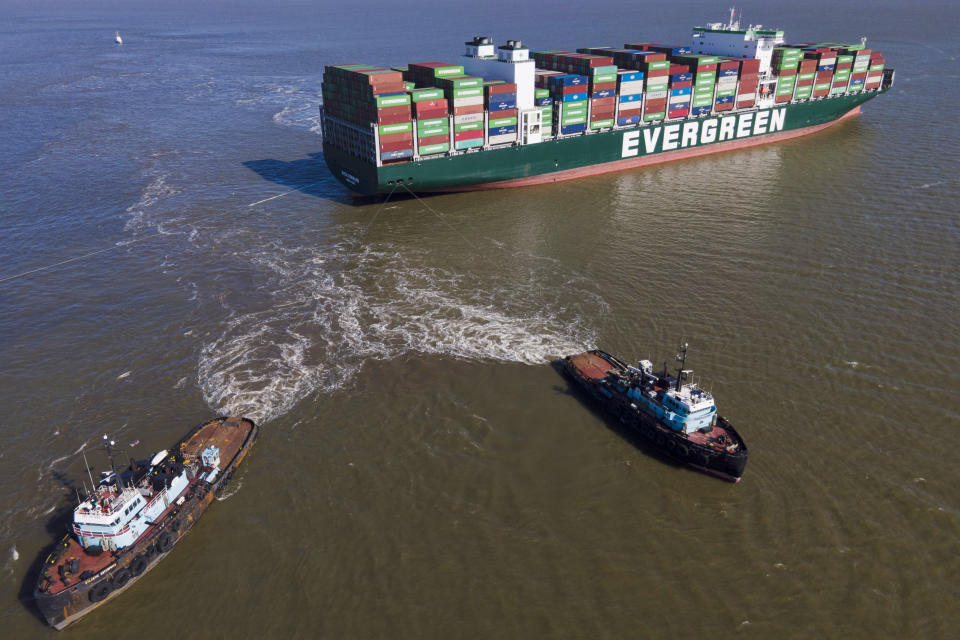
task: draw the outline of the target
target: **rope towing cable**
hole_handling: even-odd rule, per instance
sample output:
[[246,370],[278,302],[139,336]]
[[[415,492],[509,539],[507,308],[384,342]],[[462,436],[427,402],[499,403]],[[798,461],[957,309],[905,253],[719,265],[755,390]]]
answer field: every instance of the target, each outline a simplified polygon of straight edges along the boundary
[[430,206],[404,183],[397,183],[402,185],[417,201],[429,211],[438,217],[444,224],[458,235],[468,246],[477,251],[477,247],[465,236],[457,229],[446,220],[444,216]]

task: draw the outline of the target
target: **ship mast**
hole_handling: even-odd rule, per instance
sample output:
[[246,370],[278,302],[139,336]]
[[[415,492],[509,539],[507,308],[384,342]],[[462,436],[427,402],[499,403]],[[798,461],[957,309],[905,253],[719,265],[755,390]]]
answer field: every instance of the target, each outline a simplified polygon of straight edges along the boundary
[[118,495],[122,490],[119,474],[117,472],[115,465],[112,447],[115,443],[113,440],[108,439],[108,437],[105,433],[103,437],[107,454],[110,461],[110,466],[113,474],[114,482]]
[[679,348],[679,352],[676,356],[676,360],[680,361],[680,366],[678,370],[676,385],[676,390],[680,392],[682,385],[681,381],[683,374],[685,359],[687,351],[688,343],[684,342]]

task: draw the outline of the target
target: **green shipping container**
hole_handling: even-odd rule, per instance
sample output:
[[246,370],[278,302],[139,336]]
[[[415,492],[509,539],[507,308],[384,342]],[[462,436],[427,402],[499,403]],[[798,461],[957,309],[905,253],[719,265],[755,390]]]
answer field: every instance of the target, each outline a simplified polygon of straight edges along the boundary
[[814,90],[819,91],[825,90],[830,88],[831,84],[831,82],[827,81],[829,82],[819,83],[814,85]]
[[423,128],[418,128],[418,138],[429,137],[439,135],[449,135],[449,127]]
[[463,98],[478,97],[483,96],[483,91],[482,87],[478,88],[458,89],[453,89],[452,95],[453,99]]
[[538,98],[545,98],[550,96],[549,91],[548,89],[536,89],[535,92],[535,97]]
[[376,105],[378,108],[398,106],[409,105],[411,102],[411,97],[408,93],[404,95],[398,95],[376,96]]
[[447,118],[441,118],[437,118],[421,120],[418,121],[418,127],[422,129],[425,128],[430,128],[441,127],[448,128],[449,122]]
[[568,125],[586,123],[586,114],[582,115],[572,116],[568,116],[564,115],[561,119],[561,124],[565,126]]
[[448,67],[441,67],[433,69],[433,74],[435,78],[444,78],[454,76],[462,76],[464,73],[464,66],[450,66]]
[[647,113],[643,115],[643,121],[647,122],[657,120],[663,120],[665,117],[665,112],[658,112],[656,113]]
[[565,103],[563,105],[563,115],[573,115],[586,114],[587,109],[586,102],[582,101],[583,102]]
[[592,78],[593,82],[597,83],[604,82],[615,82],[617,78],[617,73],[612,73],[594,74]]
[[518,119],[515,117],[508,117],[510,118],[505,118],[489,119],[488,128],[492,128],[509,126],[516,125]]
[[432,154],[448,152],[449,150],[449,143],[443,143],[441,144],[435,144],[423,146],[419,148],[419,155],[428,155]]
[[849,55],[837,55],[837,64],[849,63],[853,62],[853,56]]
[[649,70],[658,70],[669,69],[671,63],[668,61],[656,61],[648,63],[647,68]]
[[614,125],[614,119],[603,119],[605,120],[592,121],[589,128],[591,129],[612,128]]
[[462,89],[473,88],[478,88],[482,90],[483,84],[483,79],[481,78],[468,76],[463,76],[461,77],[444,78],[439,85],[445,88]]
[[464,140],[455,142],[455,148],[459,150],[460,149],[465,149],[479,147],[483,145],[483,138],[476,138],[478,139]]
[[378,130],[380,135],[386,135],[399,133],[412,132],[412,121],[403,123],[379,125]]
[[472,131],[479,130],[483,128],[483,122],[470,122],[472,123],[454,124],[454,132],[459,133]]
[[411,92],[412,102],[418,102],[430,100],[435,100],[444,98],[443,90],[439,88],[433,89],[419,89]]

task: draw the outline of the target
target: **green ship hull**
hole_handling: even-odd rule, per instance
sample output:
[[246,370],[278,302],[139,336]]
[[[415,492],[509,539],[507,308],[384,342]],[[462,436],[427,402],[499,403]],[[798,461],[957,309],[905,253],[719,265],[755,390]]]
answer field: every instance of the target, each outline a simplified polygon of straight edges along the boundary
[[379,166],[326,143],[323,147],[325,161],[335,177],[354,193],[367,196],[408,190],[421,193],[499,188],[554,182],[614,171],[783,140],[815,132],[859,111],[860,105],[884,91],[870,91],[822,99],[764,107],[554,139],[547,139],[540,143],[474,150]]

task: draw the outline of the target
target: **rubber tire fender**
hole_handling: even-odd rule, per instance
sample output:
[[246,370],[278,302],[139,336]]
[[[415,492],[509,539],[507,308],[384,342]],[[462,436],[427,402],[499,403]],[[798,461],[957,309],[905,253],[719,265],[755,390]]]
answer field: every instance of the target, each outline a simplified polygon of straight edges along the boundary
[[130,570],[133,576],[140,576],[148,566],[149,562],[147,554],[141,554],[132,561],[130,565]]
[[115,572],[111,580],[114,591],[120,589],[127,585],[132,577],[131,571],[126,568],[122,568]]
[[174,541],[173,534],[168,531],[163,531],[160,535],[157,541],[156,546],[159,553],[165,553],[170,550],[173,546]]
[[688,447],[684,444],[681,443],[677,445],[677,455],[685,459],[689,457],[689,451]]
[[95,603],[103,600],[107,598],[114,588],[109,580],[103,580],[90,589],[89,596],[90,601]]

